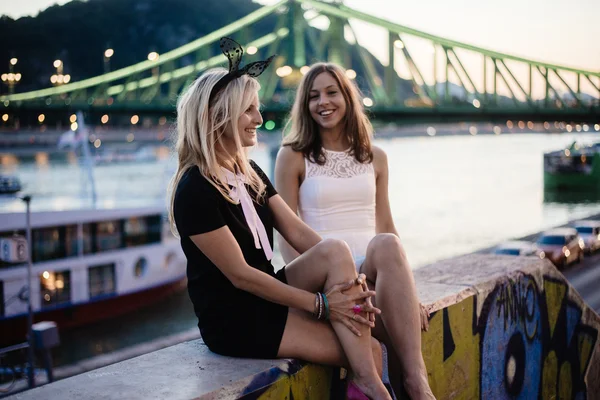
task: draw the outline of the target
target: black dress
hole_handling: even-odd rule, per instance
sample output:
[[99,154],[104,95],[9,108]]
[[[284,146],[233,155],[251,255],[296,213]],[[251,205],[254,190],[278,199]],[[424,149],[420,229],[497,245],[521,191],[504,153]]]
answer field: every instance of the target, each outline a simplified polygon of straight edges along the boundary
[[[251,231],[245,221],[241,206],[230,203],[222,195],[200,172],[197,167],[193,167],[184,174],[176,189],[174,203],[174,218],[181,240],[182,247],[187,259],[188,292],[198,319],[198,324],[203,340],[211,351],[219,354],[238,357],[267,358],[276,358],[287,319],[288,307],[273,303],[245,291],[235,288],[227,278],[199,249],[191,240],[190,236],[209,232],[227,225],[238,243],[246,261],[250,266],[277,278],[285,283],[285,274],[283,269],[276,274],[270,261],[266,259],[263,249],[256,249]],[[264,173],[255,163],[251,162],[252,166],[267,186],[263,204],[254,203],[255,208],[265,227],[271,246],[273,246],[273,216],[268,205],[269,198],[277,194],[271,183]],[[246,186],[251,197],[255,198],[254,193],[250,187]]]

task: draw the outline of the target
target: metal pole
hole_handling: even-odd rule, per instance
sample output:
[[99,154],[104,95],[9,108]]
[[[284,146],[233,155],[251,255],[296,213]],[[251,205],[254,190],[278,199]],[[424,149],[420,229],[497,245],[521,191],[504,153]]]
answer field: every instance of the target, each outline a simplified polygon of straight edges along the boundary
[[21,198],[26,204],[26,224],[27,246],[28,260],[27,283],[27,297],[28,315],[27,319],[28,323],[28,351],[29,367],[27,371],[28,384],[30,388],[35,388],[34,367],[34,344],[32,327],[33,321],[33,315],[31,299],[32,293],[31,283],[32,277],[32,242],[31,221],[30,208],[31,196],[27,195]]

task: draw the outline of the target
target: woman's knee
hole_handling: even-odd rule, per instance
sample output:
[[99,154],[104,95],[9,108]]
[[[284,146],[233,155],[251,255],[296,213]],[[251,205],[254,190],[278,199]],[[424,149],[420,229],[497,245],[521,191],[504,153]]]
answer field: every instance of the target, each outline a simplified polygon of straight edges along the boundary
[[334,239],[326,239],[317,244],[319,257],[325,264],[330,265],[338,266],[348,265],[353,266],[352,255],[349,247],[345,241]]
[[408,267],[408,262],[404,248],[400,240],[396,235],[388,233],[383,233],[375,236],[371,241],[367,250],[367,257],[377,265],[385,267],[397,264]]

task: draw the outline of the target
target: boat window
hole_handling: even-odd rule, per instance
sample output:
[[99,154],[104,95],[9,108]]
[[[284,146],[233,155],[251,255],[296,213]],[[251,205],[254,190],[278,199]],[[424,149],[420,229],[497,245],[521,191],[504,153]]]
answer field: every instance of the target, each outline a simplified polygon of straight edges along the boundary
[[32,230],[32,258],[33,262],[37,262],[51,260],[73,256],[77,256],[77,225],[70,225],[68,226],[61,226],[38,228]]
[[538,241],[539,244],[546,245],[563,245],[566,243],[565,238],[564,236],[542,236]]
[[90,299],[97,297],[115,294],[116,290],[115,277],[115,263],[110,263],[108,264],[98,265],[89,267],[88,272],[89,295]]
[[104,221],[96,223],[95,236],[94,244],[95,244],[94,252],[98,252],[122,248],[122,226],[121,221],[115,220],[113,221]]
[[15,240],[1,240],[2,239],[20,238],[21,242],[25,239],[26,231],[11,231],[9,232],[0,232],[0,239],[2,248],[0,248],[0,269],[13,267],[22,264],[27,261],[25,256],[24,261],[18,261],[24,259],[21,253],[23,249]]
[[41,304],[42,308],[49,307],[65,303],[69,303],[71,301],[70,280],[70,271],[44,271],[40,276],[40,288]]
[[153,243],[160,242],[161,238],[161,215],[153,215],[155,216],[135,217],[124,220],[124,239],[126,247],[130,247]]
[[145,257],[141,257],[136,263],[134,267],[134,276],[139,278],[140,277],[144,276],[148,268],[148,262]]

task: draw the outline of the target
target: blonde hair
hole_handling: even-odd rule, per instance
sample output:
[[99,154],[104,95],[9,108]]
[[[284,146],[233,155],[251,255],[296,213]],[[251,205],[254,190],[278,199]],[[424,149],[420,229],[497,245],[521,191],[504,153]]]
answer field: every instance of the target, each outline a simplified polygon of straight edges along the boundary
[[334,63],[318,63],[311,66],[309,70],[303,77],[300,82],[292,109],[290,118],[284,130],[288,134],[283,138],[282,146],[290,146],[295,151],[302,152],[306,158],[321,165],[325,164],[326,158],[322,148],[322,144],[318,125],[313,119],[309,111],[310,91],[317,76],[324,72],[329,73],[336,81],[347,105],[343,123],[343,131],[350,143],[351,151],[356,160],[362,163],[373,162],[373,153],[371,147],[373,128],[364,110],[361,93],[358,88],[346,75],[344,69]]
[[223,68],[215,68],[207,71],[193,82],[180,96],[177,103],[177,120],[174,146],[177,157],[177,170],[172,179],[169,186],[170,195],[169,220],[172,232],[177,235],[173,212],[175,194],[180,180],[189,169],[197,166],[202,174],[223,196],[229,202],[236,203],[229,194],[229,187],[221,168],[219,151],[226,151],[223,141],[223,136],[226,130],[232,130],[236,148],[236,154],[225,154],[234,160],[234,167],[236,171],[245,175],[248,183],[256,195],[255,202],[264,198],[265,184],[250,164],[246,152],[240,141],[237,120],[251,105],[261,86],[256,79],[245,75],[235,79],[216,95],[209,105],[209,94],[216,83],[228,72]]

